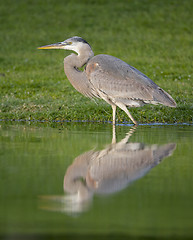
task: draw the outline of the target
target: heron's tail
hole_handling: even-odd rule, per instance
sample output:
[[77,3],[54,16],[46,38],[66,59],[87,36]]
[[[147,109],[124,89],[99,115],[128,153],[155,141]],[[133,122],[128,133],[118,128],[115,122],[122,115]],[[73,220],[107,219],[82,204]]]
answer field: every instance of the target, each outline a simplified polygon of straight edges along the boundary
[[167,92],[160,88],[156,90],[158,90],[159,91],[155,91],[154,94],[154,101],[158,103],[162,104],[166,106],[172,107],[176,107],[177,105],[175,101]]

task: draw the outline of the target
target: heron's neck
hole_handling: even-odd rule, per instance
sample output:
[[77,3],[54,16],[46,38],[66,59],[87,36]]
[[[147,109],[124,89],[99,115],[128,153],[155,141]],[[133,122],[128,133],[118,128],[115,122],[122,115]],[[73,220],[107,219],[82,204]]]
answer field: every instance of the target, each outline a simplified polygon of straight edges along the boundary
[[80,49],[79,48],[78,54],[72,54],[68,56],[64,59],[64,70],[65,72],[68,71],[69,68],[78,68],[76,69],[83,67],[88,61],[88,60],[94,56],[94,54],[92,50],[89,46],[86,46]]
[[90,48],[83,51],[83,50],[78,52],[78,55],[74,54],[72,54],[64,58],[64,70],[66,75],[68,79],[77,91],[81,92],[82,94],[86,95],[89,95],[89,93],[87,94],[88,88],[88,80],[85,71],[80,71],[79,68],[83,67],[89,60],[91,58],[95,55],[94,54],[90,47],[88,46]]

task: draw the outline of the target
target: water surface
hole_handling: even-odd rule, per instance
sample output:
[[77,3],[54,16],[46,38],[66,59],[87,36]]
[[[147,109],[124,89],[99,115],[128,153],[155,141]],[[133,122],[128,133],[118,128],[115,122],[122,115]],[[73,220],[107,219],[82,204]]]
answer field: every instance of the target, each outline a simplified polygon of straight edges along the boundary
[[0,130],[0,239],[72,239],[76,238],[83,239],[121,239],[125,238],[136,239],[193,239],[193,166],[192,161],[193,149],[193,126],[141,126],[134,128],[127,126],[116,126],[116,134],[112,130],[112,126],[108,124],[67,123],[50,125],[42,124],[10,124],[1,122]]

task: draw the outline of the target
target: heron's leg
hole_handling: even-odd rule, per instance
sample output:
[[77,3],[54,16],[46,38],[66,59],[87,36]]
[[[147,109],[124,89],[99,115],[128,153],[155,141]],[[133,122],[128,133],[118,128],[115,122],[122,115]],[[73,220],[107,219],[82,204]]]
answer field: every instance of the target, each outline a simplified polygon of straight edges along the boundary
[[116,142],[116,129],[114,124],[113,126],[113,133],[112,140],[112,144],[115,144]]
[[116,111],[116,105],[112,104],[114,105],[110,105],[112,106],[113,114],[113,125],[115,125]]
[[126,106],[122,103],[118,102],[120,103],[116,103],[116,105],[124,111],[132,121],[135,125],[138,125],[137,121],[136,121],[128,110]]

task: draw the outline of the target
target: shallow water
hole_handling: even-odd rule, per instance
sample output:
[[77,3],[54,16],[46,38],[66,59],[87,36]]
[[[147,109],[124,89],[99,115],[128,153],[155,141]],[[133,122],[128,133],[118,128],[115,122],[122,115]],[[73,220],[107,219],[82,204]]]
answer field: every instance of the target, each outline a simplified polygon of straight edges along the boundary
[[193,154],[193,126],[180,125],[176,126],[140,126],[136,128],[129,126],[116,126],[114,133],[111,124],[66,123],[56,123],[51,126],[44,123],[20,123],[12,124],[1,122],[0,127],[0,239],[105,239],[121,239],[125,238],[136,239],[193,239],[193,233]]

